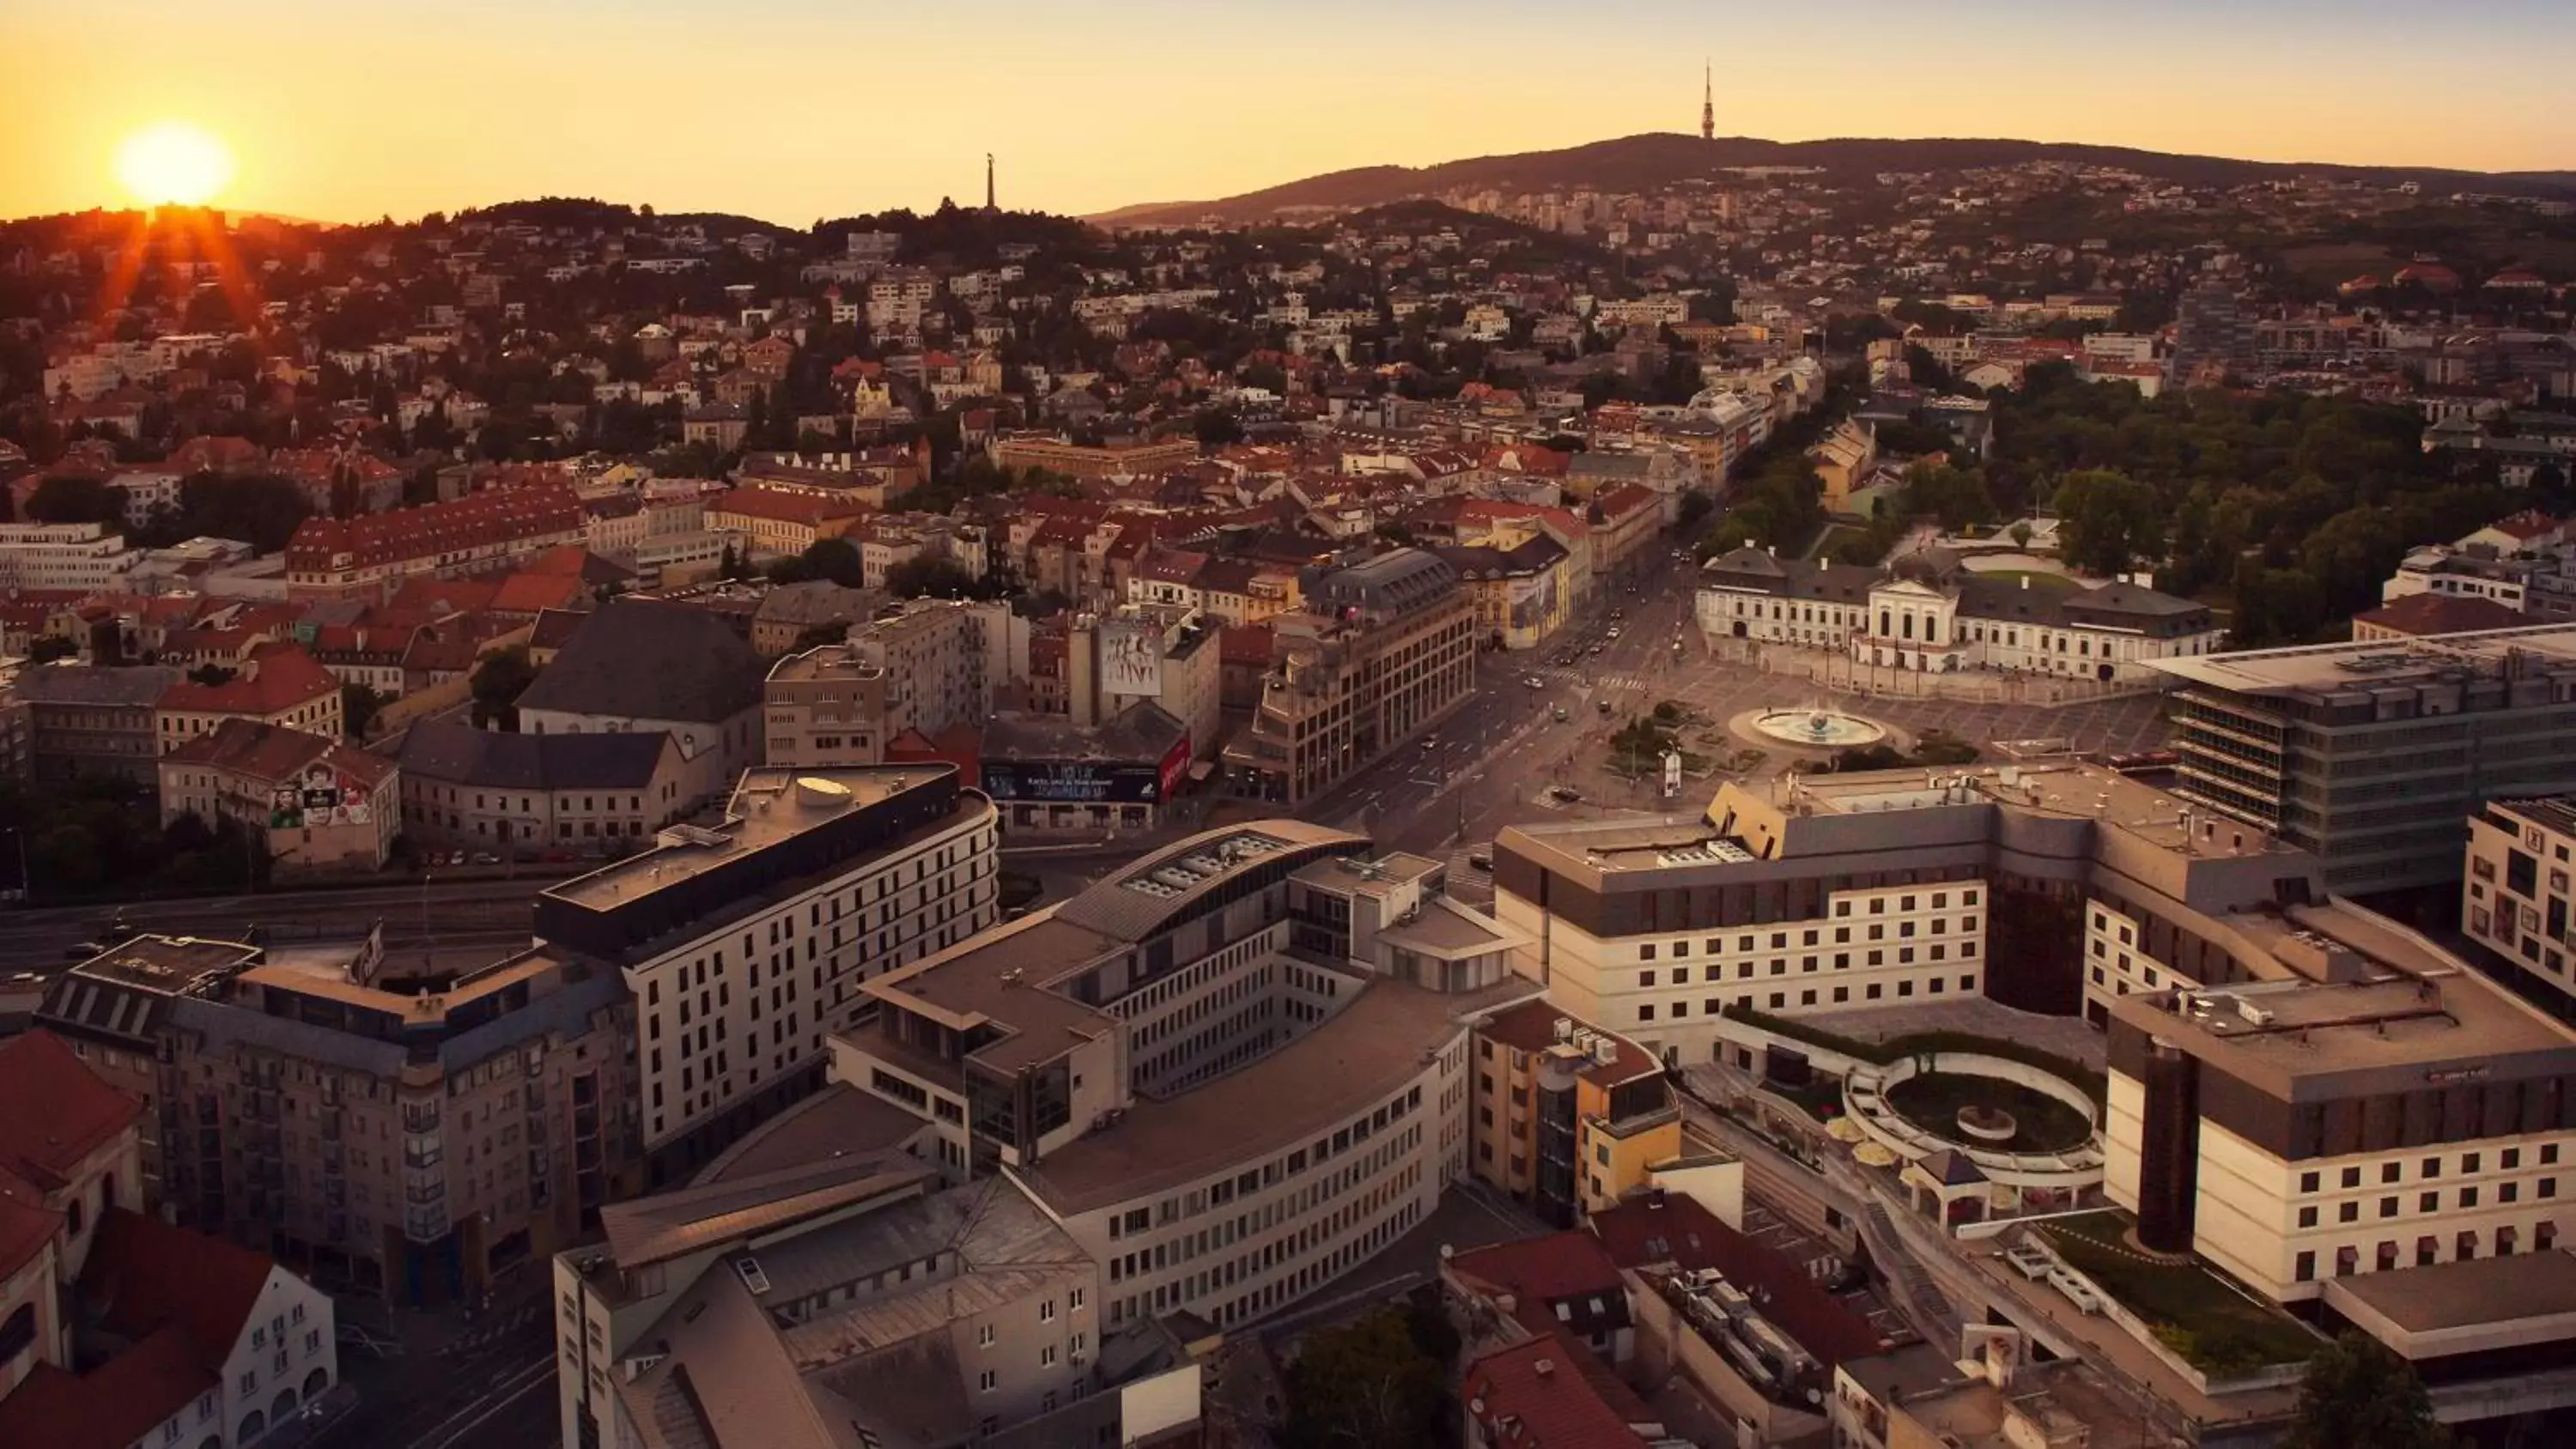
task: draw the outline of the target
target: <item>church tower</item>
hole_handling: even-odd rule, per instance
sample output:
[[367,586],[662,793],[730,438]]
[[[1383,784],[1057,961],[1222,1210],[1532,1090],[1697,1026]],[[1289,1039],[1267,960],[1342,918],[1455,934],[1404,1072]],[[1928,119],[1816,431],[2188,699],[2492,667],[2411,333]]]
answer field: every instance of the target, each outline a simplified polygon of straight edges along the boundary
[[1713,67],[1704,67],[1704,96],[1700,130],[1703,141],[1714,140],[1713,75]]

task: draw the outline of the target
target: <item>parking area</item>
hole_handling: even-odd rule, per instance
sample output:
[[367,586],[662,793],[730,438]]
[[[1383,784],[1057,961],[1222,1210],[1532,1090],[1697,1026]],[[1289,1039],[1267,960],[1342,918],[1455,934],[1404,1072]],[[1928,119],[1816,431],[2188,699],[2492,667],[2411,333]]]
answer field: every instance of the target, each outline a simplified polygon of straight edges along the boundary
[[[1807,1267],[1811,1277],[1830,1286],[1849,1265],[1828,1243],[1792,1224],[1775,1211],[1748,1194],[1744,1206],[1744,1231],[1753,1241]],[[1865,1319],[1881,1338],[1897,1342],[1909,1341],[1916,1336],[1906,1319],[1876,1289],[1865,1284],[1833,1295],[1839,1303]]]

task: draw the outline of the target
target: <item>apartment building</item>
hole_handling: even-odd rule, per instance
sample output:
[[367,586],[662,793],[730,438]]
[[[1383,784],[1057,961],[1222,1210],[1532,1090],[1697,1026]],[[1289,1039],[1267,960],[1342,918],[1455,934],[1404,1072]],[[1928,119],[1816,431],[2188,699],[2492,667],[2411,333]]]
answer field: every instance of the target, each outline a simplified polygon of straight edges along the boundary
[[163,695],[183,678],[181,670],[167,666],[108,666],[50,663],[33,666],[20,674],[11,692],[28,710],[31,772],[39,780],[62,782],[84,775],[108,775],[147,789],[157,787],[157,760],[162,751],[157,711]]
[[993,712],[996,689],[1026,674],[1028,628],[1004,603],[915,600],[896,615],[855,625],[844,644],[825,644],[781,659],[770,668],[762,689],[768,763],[781,766],[882,763],[887,741],[910,730],[931,737],[955,724],[980,722]]
[[1043,469],[1082,480],[1149,476],[1188,464],[1200,456],[1196,440],[1186,437],[1155,441],[1134,440],[1095,445],[1077,444],[1051,434],[1001,436],[991,448],[995,464],[1015,470]]
[[25,590],[57,590],[89,593],[122,591],[130,574],[143,557],[103,523],[38,524],[0,524],[0,591],[13,594]]
[[582,1238],[603,1204],[640,1186],[640,1137],[628,1055],[632,1014],[617,976],[540,947],[494,960],[487,951],[386,952],[379,937],[364,944],[273,947],[144,934],[75,967],[50,984],[36,1021],[73,1044],[104,1080],[142,1102],[142,1199],[196,1227],[272,1253],[321,1282],[409,1304],[473,1301],[507,1268]]
[[1224,752],[1229,788],[1237,795],[1293,805],[1306,801],[1436,723],[1474,688],[1475,606],[1448,563],[1421,549],[1395,549],[1347,566],[1308,569],[1299,579],[1306,612],[1273,617],[1274,654],[1251,725]]
[[2175,679],[2172,746],[2180,755],[2175,792],[2190,803],[2274,833],[2324,859],[2327,885],[2343,894],[2451,884],[2461,861],[2467,820],[2492,799],[2576,792],[2576,626],[2560,623],[2431,638],[2305,646],[2156,661],[2150,667]]
[[342,520],[324,517],[307,518],[285,547],[289,599],[383,598],[406,579],[416,576],[456,577],[506,567],[521,557],[555,545],[584,543],[587,517],[574,489],[558,483],[535,483],[475,493],[458,499]]
[[1907,555],[1885,570],[1842,564],[1785,561],[1749,545],[1708,561],[1703,568],[1695,615],[1704,634],[1844,653],[1857,664],[1917,672],[1947,672],[1983,668],[2105,681],[2152,679],[2151,660],[2213,653],[2223,638],[2208,607],[2124,582],[2078,590],[2038,589],[1980,578],[1942,550]]
[[2461,913],[2462,929],[2502,961],[2559,999],[2576,992],[2569,979],[2569,958],[2576,950],[2570,919],[2570,872],[2576,870],[2576,807],[2566,796],[2541,799],[2493,801],[2470,819]]
[[962,785],[953,765],[748,770],[718,826],[670,826],[644,851],[548,889],[535,902],[535,934],[550,947],[620,975],[633,1001],[641,1141],[655,1185],[676,1181],[772,1112],[820,1086],[826,1034],[859,1025],[873,1006],[862,985],[973,935],[997,919],[997,821],[991,801]]
[[344,731],[340,681],[298,645],[275,641],[253,647],[230,678],[216,684],[181,678],[168,685],[157,703],[156,724],[161,753],[166,756],[234,719],[337,739]]
[[1554,1226],[1567,1229],[1649,1183],[1654,1167],[1671,1164],[1684,1155],[1679,1109],[1659,1058],[1632,1040],[1571,1018],[1542,998],[1501,1009],[1475,1025],[1471,1169],[1477,1178],[1522,1203]]
[[[1067,902],[992,930],[867,987],[882,1009],[871,1029],[836,1036],[834,1078],[904,1108],[932,1129],[934,1160],[952,1181],[1009,1171],[1105,1272],[1104,1330],[1187,1310],[1222,1328],[1256,1321],[1323,1286],[1418,1223],[1466,1166],[1470,1021],[1481,1011],[1531,993],[1508,976],[1508,933],[1441,896],[1439,864],[1410,857],[1368,858],[1366,838],[1286,819],[1212,830],[1148,855]],[[1351,915],[1328,906],[1373,903]],[[1379,906],[1413,901],[1381,919]]]
[[322,735],[235,718],[224,720],[213,733],[195,736],[161,759],[158,769],[162,823],[166,827],[188,814],[207,824],[231,822],[260,839],[272,860],[291,869],[375,870],[385,865],[401,823],[399,770],[393,762]]

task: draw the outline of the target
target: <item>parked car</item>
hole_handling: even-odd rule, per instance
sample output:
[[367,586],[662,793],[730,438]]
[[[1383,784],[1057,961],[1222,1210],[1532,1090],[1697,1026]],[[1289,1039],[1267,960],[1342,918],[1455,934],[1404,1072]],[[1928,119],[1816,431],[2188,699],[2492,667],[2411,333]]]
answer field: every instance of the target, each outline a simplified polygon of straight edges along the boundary
[[1468,865],[1475,870],[1490,874],[1493,868],[1493,863],[1490,855],[1482,853],[1471,853],[1468,858]]
[[1582,797],[1580,791],[1570,786],[1559,784],[1550,786],[1547,791],[1548,797],[1562,803],[1571,803],[1580,801]]
[[1535,674],[1523,675],[1521,682],[1525,687],[1535,690],[1544,688],[1546,683],[1543,677]]
[[1552,716],[1555,722],[1566,722],[1570,717],[1567,708],[1561,704],[1552,707]]
[[1614,624],[1606,632],[1605,638],[1609,640],[1617,640],[1622,636],[1622,629]]
[[73,962],[80,962],[102,954],[110,948],[106,945],[95,941],[82,941],[66,949],[66,959]]

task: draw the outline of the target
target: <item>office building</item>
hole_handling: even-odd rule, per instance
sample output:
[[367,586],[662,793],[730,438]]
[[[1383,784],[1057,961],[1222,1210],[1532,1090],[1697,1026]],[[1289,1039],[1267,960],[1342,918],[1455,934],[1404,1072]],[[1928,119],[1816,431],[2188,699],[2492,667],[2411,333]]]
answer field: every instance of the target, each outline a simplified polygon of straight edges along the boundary
[[986,1445],[1017,1449],[1195,1441],[1202,1370],[1159,1323],[1104,1329],[1100,1270],[1012,1179],[997,1178],[941,1189],[934,1167],[902,1149],[908,1114],[843,1089],[793,1108],[681,1189],[610,1208],[604,1245],[567,1252],[554,1262],[562,1444],[681,1449],[737,1444],[768,1449],[845,1449],[865,1445]]
[[2576,809],[2566,797],[2493,801],[2470,820],[2461,914],[2462,930],[2533,984],[2546,988],[2546,999],[2564,1000],[2570,995],[2569,958],[2576,948],[2570,921],[2570,871],[2576,871]]
[[1105,1273],[1105,1331],[1184,1310],[1222,1328],[1255,1322],[1330,1282],[1420,1222],[1466,1165],[1470,1022],[1481,1012],[1532,993],[1508,974],[1509,934],[1442,895],[1439,864],[1403,855],[1369,859],[1366,838],[1293,820],[1265,820],[1208,832],[1149,854],[1068,901],[999,927],[866,986],[881,1009],[872,1027],[834,1038],[834,1078],[902,1107],[932,1129],[934,1161],[951,1181],[1007,1170]]
[[48,662],[20,673],[12,693],[28,710],[31,773],[38,781],[65,782],[87,774],[117,778],[147,790],[158,785],[157,758],[162,751],[157,712],[162,697],[183,678],[181,670],[168,666],[106,666]]
[[110,531],[105,523],[0,523],[0,590],[12,594],[27,590],[62,590],[86,594],[122,590],[144,555],[129,549],[123,537]]
[[2180,755],[2174,792],[2191,803],[2276,834],[2323,859],[2327,885],[2344,894],[2452,884],[2461,859],[2467,820],[2491,799],[2576,792],[2576,626],[2562,623],[2420,639],[2305,646],[2156,661],[2153,667],[2175,679],[2172,746]]
[[583,1237],[603,1204],[640,1186],[640,1147],[628,1053],[632,1016],[617,976],[538,948],[494,960],[488,951],[386,953],[379,944],[275,947],[143,934],[55,978],[36,1019],[76,1046],[105,1081],[140,1101],[142,1199],[194,1226],[270,1252],[323,1282],[407,1304],[471,1301],[511,1267]]
[[1272,618],[1273,653],[1250,728],[1223,752],[1230,790],[1235,794],[1294,806],[1313,798],[1399,744],[1430,728],[1473,691],[1476,644],[1475,604],[1451,567],[1431,552],[1397,548],[1355,564],[1306,570],[1299,579],[1305,611]]
[[862,985],[970,937],[997,919],[996,814],[988,798],[962,786],[954,766],[917,765],[745,772],[718,826],[670,826],[649,849],[547,889],[535,902],[535,932],[548,948],[620,974],[633,1001],[641,1138],[653,1183],[674,1182],[763,1118],[821,1085],[826,1035],[858,1025],[875,1005]]

